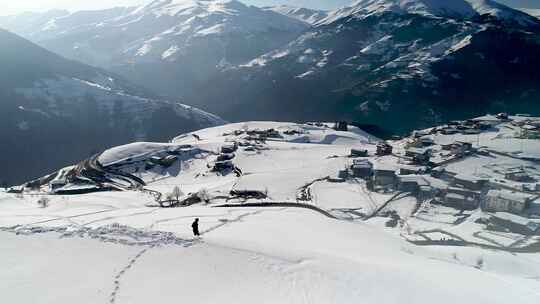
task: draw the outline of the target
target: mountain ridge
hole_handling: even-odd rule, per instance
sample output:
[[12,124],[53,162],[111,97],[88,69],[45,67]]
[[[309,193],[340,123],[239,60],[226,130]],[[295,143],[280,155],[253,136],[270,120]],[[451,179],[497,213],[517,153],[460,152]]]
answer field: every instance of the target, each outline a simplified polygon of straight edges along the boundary
[[[3,169],[0,176],[0,182],[13,183],[44,174],[61,164],[65,164],[108,146],[138,139],[165,139],[180,129],[188,131],[205,126],[212,126],[224,123],[221,118],[198,109],[174,102],[159,99],[152,92],[139,88],[115,74],[73,61],[67,60],[7,31],[0,30],[0,67],[3,72],[0,78],[0,137],[6,150],[0,155],[0,165]],[[48,162],[41,162],[44,157]]]

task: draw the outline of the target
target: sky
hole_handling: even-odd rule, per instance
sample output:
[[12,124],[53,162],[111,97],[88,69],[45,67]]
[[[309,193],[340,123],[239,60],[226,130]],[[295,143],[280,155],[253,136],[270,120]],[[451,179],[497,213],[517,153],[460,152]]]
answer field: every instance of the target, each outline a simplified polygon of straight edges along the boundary
[[[27,11],[42,11],[55,8],[73,10],[109,8],[107,7],[136,5],[148,3],[152,0],[0,0],[0,15],[6,15],[19,13]],[[267,5],[286,4],[298,6],[325,9],[331,9],[347,5],[354,0],[240,0],[246,3],[260,6]],[[500,2],[511,6],[518,7],[540,8],[540,0],[497,0]],[[444,1],[452,1],[450,0],[441,0]]]

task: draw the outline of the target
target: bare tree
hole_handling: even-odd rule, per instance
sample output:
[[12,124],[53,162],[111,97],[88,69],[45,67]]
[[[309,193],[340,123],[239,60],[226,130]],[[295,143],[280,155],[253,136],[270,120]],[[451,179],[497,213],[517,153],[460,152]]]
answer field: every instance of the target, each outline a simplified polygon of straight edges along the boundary
[[211,199],[210,195],[207,189],[203,188],[198,191],[197,195],[200,200],[205,203],[209,203]]
[[176,186],[175,186],[172,191],[172,192],[167,195],[167,198],[170,200],[179,201],[180,199],[184,194],[181,190],[180,187]]

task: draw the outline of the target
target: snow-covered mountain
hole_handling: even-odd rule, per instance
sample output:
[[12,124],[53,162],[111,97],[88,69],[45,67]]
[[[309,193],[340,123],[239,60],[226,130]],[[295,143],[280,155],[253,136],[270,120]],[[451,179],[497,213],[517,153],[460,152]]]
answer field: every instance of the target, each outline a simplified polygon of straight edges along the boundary
[[191,130],[206,126],[212,126],[224,123],[220,118],[197,109],[174,102],[156,99],[152,93],[139,89],[117,75],[76,62],[67,60],[7,31],[0,30],[0,125],[0,134],[3,150],[0,154],[0,182],[14,183],[46,173],[61,164],[65,164],[93,153],[105,147],[139,139],[166,139],[179,129]]
[[121,8],[103,11],[74,13],[66,16],[54,18],[32,33],[30,38],[44,47],[63,56],[114,71],[141,85],[149,87],[163,94],[177,96],[185,96],[224,67],[241,63],[263,54],[287,43],[308,27],[306,23],[275,12],[247,5],[235,0],[194,1],[190,0],[157,0],[149,4],[134,8]]
[[[358,1],[353,6],[335,11],[314,27],[287,45],[231,69],[215,80],[208,89],[193,97],[196,103],[229,119],[243,120],[254,115],[260,119],[278,118],[289,120],[320,119],[347,119],[379,124],[398,132],[450,118],[478,114],[489,111],[521,111],[538,113],[540,109],[537,101],[540,96],[540,59],[536,54],[540,53],[540,21],[530,16],[490,1]],[[231,101],[228,103],[211,103],[217,98]],[[493,15],[480,15],[476,12],[485,12],[494,9]],[[394,117],[399,112],[400,120]]]
[[27,38],[31,38],[34,32],[41,32],[46,25],[52,20],[61,17],[69,15],[69,11],[63,10],[51,10],[44,12],[28,12],[15,15],[0,16],[0,28],[4,28],[16,33]]
[[307,23],[311,25],[318,23],[321,20],[327,17],[329,12],[328,11],[311,9],[307,8],[297,7],[286,5],[280,5],[276,6],[263,7],[263,9],[273,11],[290,17]]
[[436,17],[469,18],[482,15],[488,15],[504,22],[515,23],[525,26],[538,25],[537,21],[529,15],[491,0],[454,0],[450,1],[444,0],[359,0],[350,6],[331,12],[328,17],[320,21],[320,24],[329,24],[342,18],[351,17],[357,18],[385,12],[392,12],[402,14],[413,14]]
[[[540,20],[490,0],[360,0],[348,7],[329,12],[326,17],[311,25],[304,20],[311,16],[311,11],[286,7],[260,8],[245,5],[237,1],[155,1],[148,5],[125,9],[119,13],[94,12],[92,16],[104,15],[73,26],[73,22],[80,19],[70,15],[56,18],[43,27],[41,45],[60,54],[109,69],[141,85],[149,87],[164,95],[184,96],[187,102],[231,120],[262,119],[307,120],[316,118],[322,120],[347,119],[379,124],[398,132],[468,113],[474,115],[489,111],[537,111],[539,60],[538,62]],[[402,113],[401,121],[390,118],[390,113]]]

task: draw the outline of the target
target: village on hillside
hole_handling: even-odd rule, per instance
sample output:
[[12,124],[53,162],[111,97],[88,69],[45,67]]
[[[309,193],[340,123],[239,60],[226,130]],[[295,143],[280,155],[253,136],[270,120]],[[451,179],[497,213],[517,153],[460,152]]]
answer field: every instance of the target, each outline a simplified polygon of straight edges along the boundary
[[513,251],[538,252],[540,248],[540,118],[501,113],[462,121],[453,121],[448,124],[414,132],[408,137],[383,141],[345,122],[296,124],[292,123],[257,122],[238,123],[184,134],[167,143],[137,143],[113,148],[80,163],[8,191],[20,196],[26,193],[47,193],[52,205],[56,197],[75,199],[106,191],[137,193],[154,202],[145,204],[153,208],[185,207],[202,204],[211,207],[289,207],[308,208],[335,219],[351,221],[362,221],[381,227],[418,245],[475,246]]

